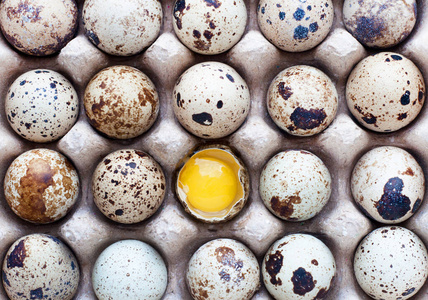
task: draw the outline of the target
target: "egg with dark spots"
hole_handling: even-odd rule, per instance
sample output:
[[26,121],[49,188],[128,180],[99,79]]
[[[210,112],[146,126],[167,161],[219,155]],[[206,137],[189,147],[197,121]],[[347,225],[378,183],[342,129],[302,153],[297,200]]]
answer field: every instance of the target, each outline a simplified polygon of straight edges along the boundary
[[265,286],[274,299],[288,300],[301,299],[320,299],[320,295],[326,296],[331,286],[336,273],[336,265],[334,257],[330,250],[323,242],[311,235],[305,234],[290,234],[274,242],[268,250],[264,257],[262,264],[262,278]]
[[383,52],[367,57],[358,63],[349,76],[346,86],[346,99],[349,110],[362,126],[377,132],[391,132],[396,131],[408,125],[417,117],[423,106],[425,98],[425,82],[422,74],[416,65],[410,60],[400,54],[389,52]]
[[413,215],[418,209],[424,198],[425,182],[423,170],[413,156],[401,148],[389,146],[374,148],[361,157],[355,166],[351,178],[351,190],[354,199],[367,215],[379,222],[389,224],[393,224],[405,221]]

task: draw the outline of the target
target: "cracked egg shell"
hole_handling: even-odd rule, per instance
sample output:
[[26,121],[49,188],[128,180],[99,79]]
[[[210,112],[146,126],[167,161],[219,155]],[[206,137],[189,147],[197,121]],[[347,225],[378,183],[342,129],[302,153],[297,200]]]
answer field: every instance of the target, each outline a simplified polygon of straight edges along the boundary
[[0,7],[0,26],[3,34],[10,44],[18,50],[29,55],[42,56],[53,54],[60,51],[73,38],[77,28],[78,9],[74,0],[3,0]]
[[172,104],[176,118],[184,128],[196,136],[207,139],[213,139],[225,137],[238,129],[245,120],[249,112],[250,106],[250,95],[248,87],[243,78],[231,67],[225,64],[217,62],[205,62],[193,66],[187,70],[180,76],[175,85],[173,92],[173,102]]
[[55,151],[47,149],[34,149],[26,152],[17,157],[12,163],[7,170],[4,182],[4,191],[7,202],[14,213],[24,220],[34,223],[46,224],[59,220],[69,212],[75,203],[77,199],[79,191],[79,177],[74,167],[66,157]]
[[54,71],[42,69],[36,69],[25,73],[19,76],[12,84],[9,89],[5,99],[5,110],[9,124],[16,133],[29,141],[41,143],[51,142],[59,139],[65,135],[72,127],[75,123],[78,117],[79,106],[77,93],[71,83],[62,75]]
[[304,221],[310,219],[320,212],[329,200],[331,193],[331,177],[329,171],[322,161],[315,155],[307,151],[301,150],[289,150],[277,154],[267,162],[261,173],[259,189],[261,198],[266,206],[273,214],[282,219],[292,221]]
[[186,274],[187,285],[191,294],[194,299],[219,300],[226,300],[233,299],[240,300],[251,299],[253,295],[260,287],[260,271],[257,259],[253,253],[243,244],[235,240],[229,239],[215,239],[203,245],[194,253],[189,262]]
[[425,182],[423,170],[413,156],[406,151],[397,147],[387,146],[372,149],[361,157],[355,166],[351,176],[351,189],[354,200],[363,212],[368,216],[379,222],[392,224],[402,222],[406,220],[416,213],[424,198],[425,186]]
[[119,139],[127,139],[136,137],[144,133],[152,126],[156,119],[159,111],[159,100],[157,91],[155,86],[148,76],[135,68],[127,66],[112,66],[102,70],[93,77],[88,84],[85,90],[84,97],[84,105],[87,116],[91,125],[99,131],[112,138]]
[[305,234],[290,234],[278,240],[270,247],[265,256],[262,265],[262,277],[265,285],[270,294],[276,299],[286,300],[301,299],[321,299],[325,297],[332,285],[336,270],[336,265],[334,257],[328,247],[321,241],[311,235]]
[[336,116],[338,104],[338,95],[335,86],[328,76],[321,71],[313,67],[304,65],[299,65],[285,69],[276,76],[270,85],[267,97],[267,106],[269,114],[277,126],[291,135],[302,136],[311,136],[319,133],[327,128],[332,122]]
[[223,53],[233,47],[241,38],[245,30],[247,19],[247,12],[244,0],[176,0],[174,4],[173,15],[173,27],[177,36],[183,44],[196,53],[210,55]]
[[14,242],[8,251],[3,262],[2,277],[3,285],[9,298],[13,300],[34,299],[42,299],[71,300],[77,291],[79,282],[80,274],[78,262],[69,248],[61,241],[57,238],[46,234],[32,234],[23,237]]
[[160,0],[124,0],[120,1],[114,0],[86,0],[83,7],[82,17],[86,35],[92,43],[105,52],[112,55],[123,56],[130,56],[139,53],[149,46],[155,41],[159,34],[162,22],[163,14]]
[[160,165],[150,156],[144,152],[138,150],[127,149],[116,151],[106,156],[98,165],[94,172],[92,179],[92,191],[95,203],[98,208],[105,216],[114,221],[125,224],[131,224],[143,221],[151,216],[158,210],[164,199],[166,183],[164,174]]
[[372,298],[378,300],[384,299],[389,300],[399,299],[404,300],[414,296],[424,284],[428,275],[428,269],[427,250],[422,240],[415,234],[411,231],[402,227],[388,226],[376,229],[367,235],[361,242],[357,248],[354,258],[354,273],[358,283],[363,290]]
[[423,76],[417,66],[410,60],[400,54],[389,52],[381,52],[363,59],[352,71],[348,79],[346,86],[346,99],[349,110],[362,126],[377,132],[390,132],[398,130],[406,126],[414,120],[421,110],[425,99],[425,85]]

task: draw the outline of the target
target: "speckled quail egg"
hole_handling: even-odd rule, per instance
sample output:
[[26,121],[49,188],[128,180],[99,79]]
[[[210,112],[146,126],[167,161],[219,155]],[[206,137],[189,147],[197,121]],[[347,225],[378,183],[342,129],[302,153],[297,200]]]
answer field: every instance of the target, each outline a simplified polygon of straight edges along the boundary
[[215,239],[203,245],[194,253],[189,262],[186,277],[188,287],[193,299],[220,300],[243,300],[250,299],[260,286],[260,271],[257,259],[251,251],[243,244],[235,240],[229,239]]
[[77,26],[78,9],[74,0],[2,0],[0,8],[0,25],[3,35],[13,47],[20,51],[30,55],[41,56],[49,55],[60,51],[74,36]]
[[363,212],[375,220],[382,223],[398,223],[406,220],[412,216],[419,208],[424,198],[425,185],[424,174],[421,167],[411,154],[404,150],[396,147],[388,146],[373,149],[361,157],[355,166],[351,178],[351,188],[354,199]]
[[183,159],[183,163],[178,172],[175,184],[176,196],[188,213],[201,221],[208,223],[216,223],[228,221],[239,213],[245,205],[248,199],[249,193],[249,177],[247,169],[239,158],[234,154],[230,148],[222,145],[208,145],[200,147]]
[[385,48],[394,46],[404,40],[411,32],[416,22],[417,14],[416,0],[395,1],[387,0],[367,0],[363,1],[353,0],[345,0],[343,6],[343,11],[344,23],[348,31],[359,41],[368,47]]
[[328,201],[331,193],[331,177],[329,171],[322,161],[315,155],[309,152],[302,150],[289,150],[277,154],[272,158],[268,162],[264,167],[261,174],[259,187],[260,195],[265,205],[273,214],[282,219],[292,221],[302,221],[307,220],[319,213]]
[[313,67],[304,65],[299,65],[288,68],[279,73],[270,84],[267,97],[267,106],[269,114],[277,126],[288,133],[293,135],[302,136],[310,136],[319,133],[328,127],[336,116],[338,101],[338,97],[336,89],[330,78],[321,71]]
[[21,218],[30,222],[43,224],[53,222],[65,216],[71,209],[77,199],[79,190],[79,178],[75,169],[68,159],[61,154],[55,151],[47,149],[34,149],[26,152],[17,157],[12,163],[7,170],[4,182],[4,191],[6,200],[13,212]]
[[276,241],[268,250],[263,260],[262,269],[262,275],[265,286],[271,295],[276,299],[287,300],[302,299],[321,299],[325,297],[331,287],[336,270],[335,260],[330,250],[323,242],[311,235],[305,234],[290,234]]
[[163,15],[161,3],[159,0],[124,0],[120,1],[114,0],[86,0],[83,7],[82,16],[86,35],[92,43],[102,50],[111,55],[128,56],[136,54],[152,44],[158,36],[160,31]]
[[411,61],[400,54],[389,52],[381,52],[363,59],[353,70],[348,79],[346,87],[346,98],[349,109],[358,122],[365,127],[374,131],[381,132],[389,132],[398,130],[406,126],[416,118],[420,111],[424,103],[425,97],[425,85],[423,76],[416,65]]
[[151,246],[143,242],[136,240],[122,240],[111,245],[102,252],[97,259],[94,265],[92,275],[92,284],[96,295],[99,300],[118,300],[122,299],[145,300],[157,300],[161,299],[166,289],[168,277],[167,268],[160,254]]
[[85,90],[84,97],[84,106],[91,125],[101,132],[112,138],[121,139],[126,139],[133,138],[140,135],[148,130],[152,126],[156,119],[159,111],[159,99],[155,86],[148,76],[137,69],[127,66],[113,66],[102,70],[93,77],[88,84]]
[[162,203],[165,195],[165,178],[161,167],[150,155],[138,150],[127,149],[116,151],[106,156],[98,165],[94,172],[92,179],[92,190],[95,204],[105,216],[117,222],[127,224],[136,223],[144,220],[151,216],[155,213]]
[[174,18],[173,27],[176,34],[183,44],[193,51],[202,54],[206,54],[210,55],[222,53],[233,47],[241,38],[245,30],[247,19],[247,12],[244,0],[176,0],[174,4],[173,15]]
[[77,93],[71,83],[62,75],[54,71],[42,69],[36,69],[25,73],[18,77],[9,88],[5,101],[5,110],[7,117],[9,123],[15,132],[27,140],[41,143],[54,141],[64,136],[76,122],[78,115],[78,110],[79,106]]
[[362,289],[371,297],[378,300],[395,300],[397,299],[404,300],[414,296],[423,285],[428,275],[427,249],[418,236],[411,231],[402,227],[382,227],[373,231],[364,238],[357,248],[354,259],[354,271],[357,281]]
[[79,266],[75,257],[69,248],[56,237],[44,234],[32,234],[23,237],[14,242],[9,249],[3,262],[2,275],[3,285],[9,298],[13,300],[36,299],[71,300],[77,291],[80,277]]
[[212,139],[224,137],[232,133],[239,128],[246,118],[249,112],[250,106],[250,95],[248,87],[243,78],[231,67],[225,64],[217,62],[205,62],[193,66],[183,73],[179,78],[175,85],[173,92],[173,107],[175,115],[182,126],[187,130],[196,136],[208,139]]
[[295,52],[305,51],[313,48],[322,42],[329,32],[332,26],[334,17],[334,10],[332,0],[308,0],[304,1],[282,0],[260,0],[257,9],[258,24],[265,37],[276,46],[284,51]]

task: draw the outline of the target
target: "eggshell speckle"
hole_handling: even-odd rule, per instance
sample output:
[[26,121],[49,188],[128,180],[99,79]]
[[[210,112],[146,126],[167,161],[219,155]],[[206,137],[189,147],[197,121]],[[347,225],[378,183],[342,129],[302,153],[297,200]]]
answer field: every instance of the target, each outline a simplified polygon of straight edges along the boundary
[[424,103],[425,97],[425,84],[422,74],[414,63],[400,54],[389,52],[382,52],[363,59],[353,70],[348,79],[346,87],[346,98],[349,109],[353,115],[363,126],[374,131],[381,132],[389,132],[398,130],[404,127],[414,120],[419,113]]
[[4,183],[4,190],[6,199],[13,212],[23,219],[35,223],[51,223],[63,217],[69,212],[76,201],[78,196],[79,186],[79,180],[77,172],[68,159],[61,154],[55,151],[47,149],[33,149],[22,154],[14,160],[7,170]]
[[189,262],[186,277],[188,287],[193,299],[218,300],[240,299],[241,300],[251,299],[253,295],[258,289],[260,285],[259,279],[260,273],[258,262],[251,250],[241,243],[237,241],[229,239],[216,239],[201,246],[193,255]]
[[136,223],[144,220],[154,214],[162,203],[164,198],[166,185],[163,172],[159,164],[151,157],[147,154],[141,151],[128,149],[130,150],[120,150],[107,155],[98,165],[94,172],[92,180],[92,190],[95,204],[105,216],[117,222],[127,224]]
[[65,300],[72,299],[78,288],[80,275],[78,262],[71,251],[65,244],[55,237],[43,234],[32,234],[18,239],[10,248],[7,253],[3,263],[2,275],[3,285],[10,299],[14,300],[27,299],[42,299]]
[[8,121],[15,132],[27,140],[41,143],[54,141],[64,136],[71,128],[77,120],[79,106],[77,93],[71,83],[62,75],[54,71],[42,69],[37,69],[25,73],[18,77],[9,88],[5,101],[5,109]]
[[328,76],[319,70],[310,66],[301,65],[288,68],[279,73],[274,79],[270,85],[267,97],[267,106],[269,114],[277,126],[288,133],[293,135],[302,136],[310,136],[319,133],[328,127],[336,116],[338,103],[338,96],[334,85]]
[[382,227],[373,231],[362,240],[356,251],[354,259],[354,270],[356,278],[361,288],[372,298],[378,300],[384,299],[389,300],[399,299],[404,300],[414,296],[423,285],[428,275],[428,271],[427,250],[424,244],[415,233],[401,227]]
[[321,299],[326,296],[331,286],[336,270],[336,266],[334,258],[328,247],[320,240],[310,235],[304,234],[292,234],[282,238],[274,243],[267,252],[263,260],[262,271],[263,280],[268,291],[276,299],[286,300],[303,299]]
[[156,119],[159,111],[159,98],[155,87],[152,81],[143,73],[137,69],[127,66],[113,66],[102,70],[91,79],[86,88],[84,96],[84,106],[91,125],[101,132],[112,138],[121,139],[129,139],[140,135],[145,132],[152,126]]
[[196,65],[190,68],[181,75],[175,85],[173,93],[173,107],[175,115],[183,127],[190,132],[199,137],[210,139],[225,137],[237,130],[247,117],[250,107],[250,95],[248,87],[243,78],[231,67],[225,64],[217,62],[205,62]]
[[166,289],[168,277],[166,266],[162,258],[154,248],[143,242],[135,240],[124,240],[115,243],[106,248],[100,255],[95,262],[92,274],[92,285],[98,300],[124,299],[147,300],[156,300],[161,299]]

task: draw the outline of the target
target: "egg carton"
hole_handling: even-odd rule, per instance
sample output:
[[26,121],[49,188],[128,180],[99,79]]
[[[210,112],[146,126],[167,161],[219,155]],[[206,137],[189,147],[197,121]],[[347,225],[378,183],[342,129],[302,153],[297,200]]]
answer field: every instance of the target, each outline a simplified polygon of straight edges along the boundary
[[[410,152],[418,161],[427,174],[428,167],[427,111],[424,107],[416,120],[405,128],[393,133],[376,133],[363,128],[352,116],[347,107],[345,97],[345,84],[352,69],[360,60],[376,51],[362,46],[343,26],[342,1],[333,0],[335,16],[332,28],[326,39],[314,49],[300,53],[292,53],[279,50],[264,37],[258,26],[256,12],[259,1],[247,0],[246,5],[249,18],[242,39],[230,50],[220,55],[206,56],[193,53],[180,42],[173,32],[173,0],[162,0],[164,16],[160,35],[154,43],[142,53],[129,57],[119,57],[108,55],[96,48],[85,35],[81,18],[83,0],[78,0],[79,14],[78,34],[56,55],[45,57],[30,57],[17,52],[1,36],[0,41],[0,108],[0,178],[4,178],[7,168],[17,156],[29,149],[47,148],[59,151],[72,160],[80,176],[81,188],[76,206],[62,219],[49,225],[35,225],[19,219],[7,205],[4,195],[0,193],[0,252],[2,259],[11,244],[20,237],[33,233],[45,233],[57,236],[73,250],[81,267],[81,279],[75,299],[96,299],[91,284],[91,272],[96,259],[109,244],[124,239],[136,239],[147,242],[159,251],[168,266],[168,285],[163,300],[191,299],[185,280],[185,270],[192,254],[205,242],[218,238],[233,238],[246,244],[254,253],[261,264],[264,255],[273,242],[290,233],[309,233],[319,238],[331,249],[337,264],[337,274],[326,299],[370,299],[358,286],[353,273],[353,258],[356,247],[365,235],[383,225],[367,218],[358,208],[352,198],[350,187],[350,175],[358,159],[367,151],[381,145],[399,146]],[[234,67],[246,81],[251,92],[251,108],[247,119],[239,129],[229,136],[215,141],[232,147],[247,166],[250,176],[251,190],[248,203],[236,217],[226,223],[208,224],[200,222],[188,215],[175,197],[173,177],[178,163],[194,147],[212,142],[195,137],[182,128],[174,116],[172,107],[174,83],[187,68],[204,61],[219,61]],[[158,91],[160,100],[160,114],[150,130],[137,138],[126,140],[114,140],[102,136],[91,127],[85,114],[82,100],[85,87],[93,76],[103,68],[114,65],[128,65],[140,69],[152,79]],[[91,190],[91,177],[101,158],[114,151],[127,148],[143,150],[153,156],[163,169],[167,184],[165,200],[159,209],[152,217],[138,224],[124,225],[109,220],[95,207]],[[80,110],[77,122],[64,137],[54,143],[40,144],[29,142],[19,137],[9,126],[4,109],[4,101],[8,88],[20,74],[36,68],[51,69],[64,75],[73,83],[80,100]],[[286,222],[272,215],[264,205],[259,195],[258,188],[261,169],[272,156],[285,149],[302,149],[314,153],[324,161],[332,175],[332,192],[330,200],[318,216],[303,222]],[[322,133],[309,137],[294,137],[280,130],[269,117],[266,106],[266,96],[270,82],[281,70],[294,65],[310,65],[318,68],[328,75],[335,84],[339,97],[338,113],[332,124]],[[404,42],[388,50],[400,53],[413,61],[428,79],[428,41],[427,0],[417,2],[418,18],[414,30]],[[425,200],[415,215],[400,225],[412,230],[428,244],[428,206]],[[262,285],[253,298],[257,300],[273,299]],[[413,299],[428,299],[428,287],[426,283]],[[0,297],[6,299],[6,294],[2,286]]]

